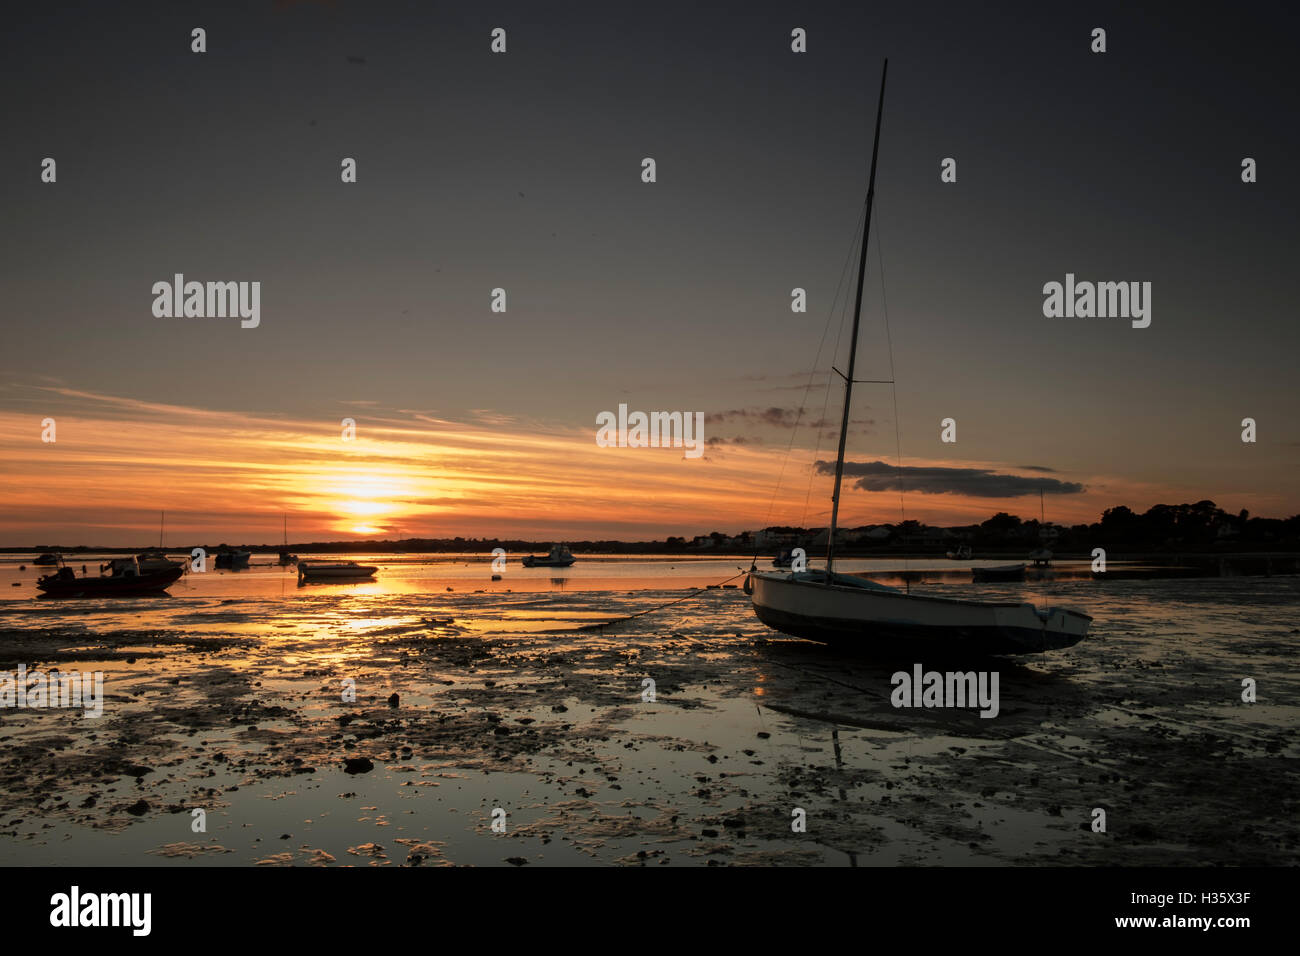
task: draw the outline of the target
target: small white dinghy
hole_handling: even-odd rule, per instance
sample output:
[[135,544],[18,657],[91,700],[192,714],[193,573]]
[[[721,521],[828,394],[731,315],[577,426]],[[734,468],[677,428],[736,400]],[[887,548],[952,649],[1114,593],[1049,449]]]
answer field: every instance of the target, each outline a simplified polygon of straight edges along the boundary
[[368,566],[360,565],[355,562],[331,562],[299,561],[297,567],[300,580],[335,579],[358,579],[372,577],[379,569],[375,566]]
[[1093,618],[1077,611],[1052,608],[1038,609],[1029,603],[991,603],[913,594],[851,576],[834,573],[834,553],[857,348],[887,64],[882,78],[858,269],[855,314],[846,373],[840,373],[846,387],[836,464],[825,570],[760,572],[752,566],[744,587],[761,622],[786,634],[882,654],[906,654],[917,660],[937,651],[974,656],[1033,653],[1072,646],[1084,637]]

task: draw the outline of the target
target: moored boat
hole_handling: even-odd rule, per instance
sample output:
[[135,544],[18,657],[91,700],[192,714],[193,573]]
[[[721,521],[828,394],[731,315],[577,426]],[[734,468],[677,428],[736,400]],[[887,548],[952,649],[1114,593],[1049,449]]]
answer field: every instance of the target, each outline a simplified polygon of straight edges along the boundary
[[568,567],[575,563],[575,558],[571,553],[567,545],[559,544],[553,544],[547,556],[543,557],[528,555],[523,557],[522,564],[526,567]]
[[252,552],[236,550],[220,551],[216,554],[214,564],[217,569],[239,570],[248,567]]
[[287,513],[284,517],[284,547],[279,551],[278,558],[278,564],[281,566],[286,566],[297,563],[299,559],[297,555],[291,554],[288,549],[287,536]]
[[59,563],[60,557],[57,553],[51,552],[44,552],[34,559],[33,564],[40,566],[54,566]]
[[973,656],[1032,653],[1072,646],[1085,636],[1092,618],[1077,611],[1054,608],[1039,609],[1029,603],[991,603],[915,594],[834,572],[835,545],[856,358],[887,70],[886,60],[881,85],[858,266],[855,312],[846,373],[840,373],[845,389],[834,480],[825,570],[794,572],[761,572],[753,565],[744,585],[758,618],[769,627],[790,635],[880,654],[909,654],[916,660],[941,651]]
[[182,575],[181,566],[148,571],[142,570],[134,558],[114,560],[108,564],[108,572],[97,576],[83,575],[79,577],[69,567],[61,567],[58,572],[41,577],[36,583],[37,588],[50,597],[66,597],[136,596],[163,592]]
[[860,578],[818,570],[793,574],[752,573],[745,589],[750,590],[757,618],[778,631],[816,641],[882,653],[960,653],[974,656],[1027,654],[1073,646],[1086,635],[1092,617],[1070,609],[1038,608],[1028,603],[988,603],[908,593]]
[[153,549],[137,554],[135,559],[141,571],[164,571],[174,567],[184,569],[184,562],[178,562],[168,558],[162,550]]
[[379,569],[375,566],[360,565],[355,562],[333,562],[303,561],[299,560],[297,567],[300,580],[343,579],[360,579],[372,577]]
[[972,568],[972,578],[976,582],[1021,581],[1025,580],[1026,565],[1018,564],[979,568]]

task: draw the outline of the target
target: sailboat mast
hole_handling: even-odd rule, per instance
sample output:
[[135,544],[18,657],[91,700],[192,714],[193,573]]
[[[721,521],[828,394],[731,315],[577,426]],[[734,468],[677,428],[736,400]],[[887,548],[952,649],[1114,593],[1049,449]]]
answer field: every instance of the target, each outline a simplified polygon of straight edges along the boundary
[[855,368],[869,233],[872,210],[888,60],[886,59],[883,66],[879,98],[859,263],[854,315],[847,374],[843,376],[845,380],[844,405],[839,440],[833,491],[831,520],[827,550],[827,584],[833,569],[833,561],[846,443],[851,407],[851,399]]
[[160,540],[159,549],[163,547],[165,523],[165,511],[160,511]]

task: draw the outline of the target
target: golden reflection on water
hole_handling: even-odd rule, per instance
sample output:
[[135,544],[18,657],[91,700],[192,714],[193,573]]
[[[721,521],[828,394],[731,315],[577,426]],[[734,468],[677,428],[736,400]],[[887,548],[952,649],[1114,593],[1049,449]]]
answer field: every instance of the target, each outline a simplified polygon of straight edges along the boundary
[[403,616],[366,618],[348,622],[342,626],[342,630],[363,633],[382,628],[396,627],[411,624],[411,618]]

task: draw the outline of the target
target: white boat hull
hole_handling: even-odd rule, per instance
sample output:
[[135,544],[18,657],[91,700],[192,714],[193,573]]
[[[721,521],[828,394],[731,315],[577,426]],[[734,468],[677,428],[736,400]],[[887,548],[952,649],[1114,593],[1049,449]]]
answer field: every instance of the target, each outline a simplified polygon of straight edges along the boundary
[[1075,611],[1055,608],[1039,610],[1027,603],[988,603],[910,594],[875,585],[844,584],[845,577],[836,575],[836,583],[826,585],[821,571],[801,574],[752,572],[747,583],[757,617],[770,627],[792,636],[879,652],[919,654],[938,650],[976,655],[1027,654],[1073,646],[1086,635],[1092,617]]
[[352,564],[312,564],[300,561],[298,565],[299,576],[306,579],[315,578],[364,578],[373,576],[377,571],[377,567]]

